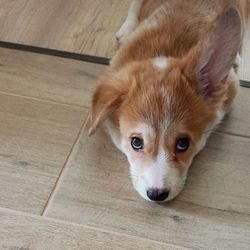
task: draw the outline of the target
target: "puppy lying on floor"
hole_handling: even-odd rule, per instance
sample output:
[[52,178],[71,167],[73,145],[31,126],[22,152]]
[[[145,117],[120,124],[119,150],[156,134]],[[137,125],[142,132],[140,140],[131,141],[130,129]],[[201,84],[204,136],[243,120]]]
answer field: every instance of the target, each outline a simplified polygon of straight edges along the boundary
[[130,166],[130,171],[134,187],[143,198],[153,201],[167,201],[176,197],[183,188],[188,170],[195,155],[205,146],[208,136],[229,110],[236,95],[239,83],[236,73],[237,66],[236,61],[242,42],[244,24],[249,0],[216,0],[134,0],[131,5],[127,19],[117,34],[118,39],[121,45],[94,94],[89,119],[89,135],[93,134],[101,124],[105,127],[115,145],[127,156]]

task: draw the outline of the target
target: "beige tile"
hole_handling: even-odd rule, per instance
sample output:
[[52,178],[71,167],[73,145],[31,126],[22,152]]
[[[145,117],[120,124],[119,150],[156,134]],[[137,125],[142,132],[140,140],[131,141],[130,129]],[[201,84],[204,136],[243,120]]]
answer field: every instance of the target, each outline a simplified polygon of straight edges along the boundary
[[250,66],[249,68],[250,62],[250,19],[249,19],[246,26],[246,30],[243,43],[242,53],[242,57],[239,74],[240,78],[241,79],[246,81],[250,81]]
[[0,91],[21,95],[29,96],[59,102],[76,105],[89,106],[91,95],[98,81],[99,76],[102,74],[106,66],[90,63],[50,56],[8,49],[0,48]]
[[41,1],[37,0],[2,0],[0,3],[0,40],[60,50],[106,57],[111,57],[118,46],[115,38],[115,34],[126,17],[131,0],[124,0],[120,1],[114,0],[86,0],[82,1],[74,0],[45,0]]
[[[71,162],[59,188],[47,211],[46,216],[99,227],[149,238],[155,240],[187,247],[209,249],[243,249],[248,247],[250,243],[250,219],[248,215],[241,215],[230,211],[249,212],[249,182],[250,176],[245,164],[248,160],[248,156],[246,146],[249,141],[244,141],[234,138],[215,135],[216,145],[210,144],[208,150],[203,153],[203,157],[196,160],[196,166],[207,160],[206,170],[208,178],[213,176],[215,170],[213,165],[210,174],[208,166],[216,162],[219,169],[218,174],[224,177],[224,185],[229,186],[235,175],[233,171],[236,165],[241,170],[237,174],[237,182],[244,179],[244,184],[238,183],[235,192],[232,187],[228,190],[216,179],[211,181],[210,186],[201,188],[194,180],[189,181],[185,197],[189,194],[190,199],[186,201],[177,200],[171,203],[163,205],[148,202],[139,197],[133,189],[130,181],[127,161],[114,147],[106,136],[101,131],[91,138],[82,137],[75,152],[76,156]],[[202,207],[202,199],[192,198],[192,192],[206,196],[204,206],[211,201],[211,207],[228,210],[222,211]],[[226,153],[230,148],[230,158],[224,159]],[[208,154],[212,150],[218,152],[212,156]],[[204,171],[200,170],[200,174],[203,179]],[[212,184],[216,185],[213,189],[209,188]],[[211,190],[216,190],[216,193],[210,193]],[[197,170],[196,178],[200,178]],[[223,195],[223,200],[217,199]],[[217,146],[217,151],[212,149]],[[241,192],[241,197],[236,196]],[[246,202],[242,204],[237,202],[242,202]]]
[[179,200],[189,202],[203,206],[215,208],[217,209],[250,214],[250,196],[249,192],[250,188],[250,167],[249,169],[250,156],[249,151],[250,139],[215,133],[210,139],[207,146],[196,158],[192,167],[191,167],[184,192],[180,195]]
[[85,117],[86,113],[83,109],[75,109],[59,105],[53,105],[46,103],[34,101],[27,99],[0,94],[0,193],[0,206],[38,214],[42,212],[49,196],[79,131]]
[[124,249],[137,250],[141,249],[145,250],[158,249],[171,249],[173,250],[185,248],[149,240],[144,238],[135,237],[110,231],[101,230],[74,224],[65,223],[61,221],[50,220],[42,217],[19,214],[15,212],[0,209],[0,218],[1,222],[0,229],[0,248],[3,250],[26,249],[33,250],[43,250],[47,249],[60,250],[77,250],[81,249],[88,250],[98,249],[103,250],[119,250]]
[[250,137],[250,90],[249,88],[241,87],[238,96],[237,96],[230,112],[225,118],[223,122],[218,126],[218,130],[224,132],[231,133],[244,136]]

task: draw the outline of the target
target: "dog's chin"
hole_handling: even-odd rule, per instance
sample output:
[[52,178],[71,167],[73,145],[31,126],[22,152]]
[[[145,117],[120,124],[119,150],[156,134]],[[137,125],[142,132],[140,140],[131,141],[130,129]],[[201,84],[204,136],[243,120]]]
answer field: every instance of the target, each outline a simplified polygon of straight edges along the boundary
[[132,178],[132,181],[134,188],[141,197],[145,200],[152,202],[163,203],[168,202],[174,199],[180,194],[183,189],[184,185],[184,183],[174,187],[171,189],[170,189],[168,197],[163,201],[154,201],[148,198],[147,193],[145,186],[141,183],[140,182],[137,178]]

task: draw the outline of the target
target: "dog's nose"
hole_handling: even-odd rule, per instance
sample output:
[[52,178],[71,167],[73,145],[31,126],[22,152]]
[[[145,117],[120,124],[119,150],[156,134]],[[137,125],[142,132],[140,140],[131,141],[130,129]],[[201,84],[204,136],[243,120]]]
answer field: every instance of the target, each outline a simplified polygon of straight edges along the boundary
[[147,195],[150,200],[155,201],[162,201],[166,200],[169,194],[170,193],[166,190],[164,189],[160,189],[152,188],[148,190],[147,191]]

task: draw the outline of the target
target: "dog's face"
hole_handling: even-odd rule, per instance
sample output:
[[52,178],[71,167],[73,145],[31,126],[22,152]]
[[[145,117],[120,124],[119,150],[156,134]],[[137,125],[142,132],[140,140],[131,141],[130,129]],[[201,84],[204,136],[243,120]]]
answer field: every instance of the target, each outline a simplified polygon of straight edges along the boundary
[[[210,132],[210,125],[216,118],[215,110],[210,108],[195,92],[190,86],[188,79],[181,71],[177,61],[165,58],[159,58],[134,64],[127,68],[126,76],[130,79],[125,85],[130,86],[128,91],[119,109],[117,118],[119,126],[120,140],[119,148],[126,154],[130,165],[130,171],[133,183],[135,188],[143,198],[157,201],[170,200],[176,196],[181,191],[185,181],[188,169],[194,156],[205,143],[207,137]],[[156,64],[161,59],[162,65]]]
[[[108,110],[113,110],[107,121],[106,125],[113,140],[121,151],[126,155],[130,165],[130,171],[134,187],[142,197],[148,200],[160,201],[171,200],[182,190],[186,177],[188,169],[196,153],[203,147],[210,132],[211,123],[216,119],[216,110],[206,103],[202,97],[198,95],[189,80],[181,71],[181,66],[179,60],[164,58],[157,58],[143,62],[133,63],[119,72],[113,73],[106,78],[109,82],[115,81],[116,85],[101,85],[94,98],[94,102],[107,99],[111,102]],[[106,101],[103,101],[100,105],[104,108]],[[161,64],[158,63],[160,59]]]
[[[241,35],[240,31],[222,26],[215,29],[216,34],[212,35],[182,58],[155,58],[128,63],[120,69],[110,69],[103,79],[103,83],[98,87],[93,97],[90,118],[90,135],[94,132],[100,123],[104,123],[115,144],[127,156],[130,166],[130,171],[134,187],[143,198],[154,201],[164,201],[171,200],[179,194],[183,187],[189,167],[194,157],[205,144],[208,136],[220,117],[221,108],[224,100],[225,92],[228,87],[226,81],[240,43]],[[217,34],[223,28],[235,39],[229,39],[230,44]],[[225,53],[221,46],[226,44],[233,50]]]

